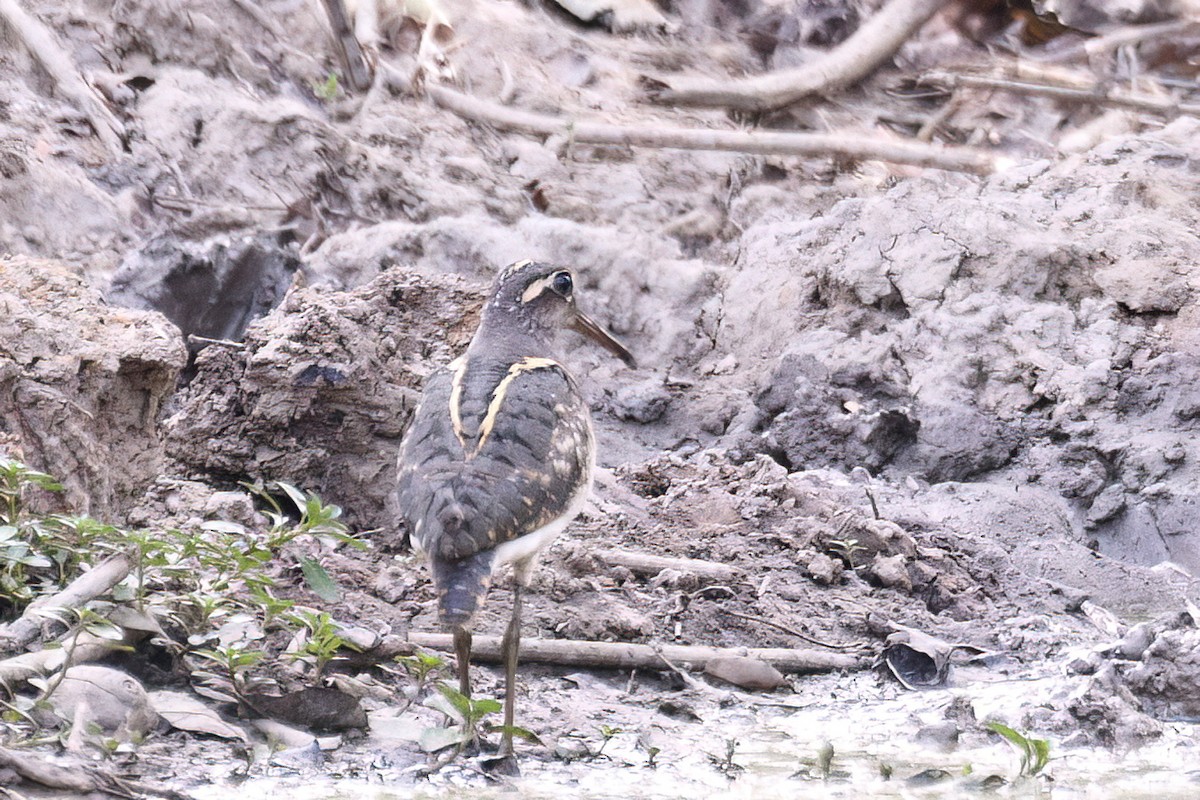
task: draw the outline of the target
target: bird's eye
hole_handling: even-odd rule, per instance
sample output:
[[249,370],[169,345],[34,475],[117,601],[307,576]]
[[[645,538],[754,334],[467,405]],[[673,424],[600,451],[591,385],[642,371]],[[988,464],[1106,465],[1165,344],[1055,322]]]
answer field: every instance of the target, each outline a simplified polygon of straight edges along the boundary
[[560,271],[553,276],[552,283],[553,289],[562,296],[566,297],[571,294],[573,287],[573,281],[569,272],[564,271]]

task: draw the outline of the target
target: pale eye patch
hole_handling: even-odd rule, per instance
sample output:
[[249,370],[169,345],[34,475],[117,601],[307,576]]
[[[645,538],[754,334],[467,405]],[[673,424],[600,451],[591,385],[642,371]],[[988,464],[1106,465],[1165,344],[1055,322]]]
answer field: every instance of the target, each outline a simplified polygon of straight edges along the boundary
[[522,304],[528,303],[538,297],[546,290],[552,286],[553,276],[549,276],[534,281],[525,289],[521,297]]

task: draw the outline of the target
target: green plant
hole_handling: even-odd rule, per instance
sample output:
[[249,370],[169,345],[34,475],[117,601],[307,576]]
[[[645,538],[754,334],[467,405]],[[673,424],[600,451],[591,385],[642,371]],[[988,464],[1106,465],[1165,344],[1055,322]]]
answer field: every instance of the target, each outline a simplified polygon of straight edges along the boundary
[[316,612],[309,609],[299,609],[295,612],[287,614],[286,619],[307,629],[308,635],[303,648],[289,655],[295,661],[302,661],[311,665],[314,672],[313,681],[319,680],[328,664],[342,647],[350,645],[338,633],[339,628],[327,612]]
[[444,714],[451,724],[445,727],[426,728],[421,734],[419,742],[422,748],[428,752],[435,752],[453,746],[455,754],[461,753],[467,744],[477,740],[481,732],[485,730],[484,720],[488,715],[499,712],[503,709],[500,702],[491,698],[470,698],[448,684],[440,683],[436,685],[438,693],[428,696],[425,705]]
[[989,730],[1000,735],[1016,750],[1020,758],[1020,764],[1018,776],[1024,778],[1033,777],[1041,773],[1050,760],[1050,746],[1048,740],[1031,738],[999,722],[989,722],[985,727]]
[[395,660],[415,682],[410,703],[421,695],[430,680],[445,669],[447,665],[443,658],[434,654],[418,651],[411,655],[403,656],[397,656]]
[[312,87],[313,91],[317,98],[327,102],[336,98],[339,92],[339,80],[337,74],[331,71],[323,82],[313,82]]
[[732,761],[739,743],[737,739],[732,738],[725,740],[725,752],[722,758],[708,753],[709,760],[717,770],[727,777],[732,779],[745,769],[744,767]]
[[194,656],[213,664],[217,671],[197,669],[192,671],[191,676],[211,693],[231,702],[236,702],[244,706],[247,693],[251,692],[264,683],[251,675],[251,670],[259,664],[266,655],[261,651],[251,650],[240,644],[235,644],[209,649],[194,650]]
[[847,538],[845,539],[835,539],[828,542],[827,548],[830,553],[842,560],[846,567],[854,570],[857,566],[854,562],[856,555],[868,549],[860,544],[856,538]]
[[[123,642],[125,635],[124,630],[96,612],[87,608],[52,608],[40,610],[41,615],[56,619],[69,627],[61,645],[65,651],[61,667],[47,680],[36,678],[30,678],[29,683],[42,691],[36,702],[40,705],[44,705],[59,686],[72,666],[80,635],[86,632],[95,637],[113,642]],[[127,645],[115,645],[114,649],[131,650]]]
[[6,524],[15,525],[21,515],[24,496],[31,487],[53,492],[62,492],[63,486],[52,476],[32,469],[19,461],[0,455],[0,521]]
[[605,724],[600,726],[600,733],[602,737],[601,745],[593,755],[593,757],[598,758],[602,757],[604,750],[610,741],[618,734],[622,732],[622,728],[614,727]]

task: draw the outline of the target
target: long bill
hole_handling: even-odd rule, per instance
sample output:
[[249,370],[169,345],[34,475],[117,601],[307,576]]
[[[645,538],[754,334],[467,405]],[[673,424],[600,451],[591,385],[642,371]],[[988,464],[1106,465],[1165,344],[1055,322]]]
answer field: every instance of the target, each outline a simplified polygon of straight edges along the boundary
[[620,342],[581,311],[576,310],[576,315],[571,325],[572,329],[591,339],[619,358],[630,368],[636,368],[636,360],[630,351]]

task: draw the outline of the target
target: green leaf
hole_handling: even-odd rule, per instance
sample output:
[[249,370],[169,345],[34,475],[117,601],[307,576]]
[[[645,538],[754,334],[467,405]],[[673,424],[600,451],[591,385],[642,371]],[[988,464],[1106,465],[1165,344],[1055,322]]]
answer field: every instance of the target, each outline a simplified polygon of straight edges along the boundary
[[280,481],[276,481],[275,486],[286,494],[295,506],[298,512],[303,513],[306,511],[307,499],[304,493],[293,485]]
[[206,531],[223,533],[235,535],[244,535],[246,532],[246,527],[238,523],[221,520],[212,520],[201,523],[201,528]]
[[300,566],[306,582],[311,590],[326,602],[332,603],[340,600],[340,588],[327,572],[316,560],[302,555],[299,559]]
[[467,697],[457,690],[445,684],[438,683],[437,688],[442,696],[446,698],[457,713],[464,721],[471,718],[472,704],[471,699]]
[[430,694],[421,702],[424,706],[440,713],[453,720],[465,725],[466,721],[466,715],[450,700],[446,697],[440,694]]
[[462,727],[430,727],[424,729],[419,736],[418,744],[426,753],[433,753],[448,747],[459,745],[467,741],[470,737],[469,733]]
[[[505,734],[506,733],[534,744],[543,745],[542,741],[535,733],[528,729],[519,726],[495,725],[488,724],[486,728],[488,732]],[[651,747],[652,755],[657,755],[660,749]]]
[[490,698],[482,698],[482,699],[470,701],[471,715],[474,719],[479,719],[488,714],[493,713],[499,713],[502,709],[502,704],[498,700]]

